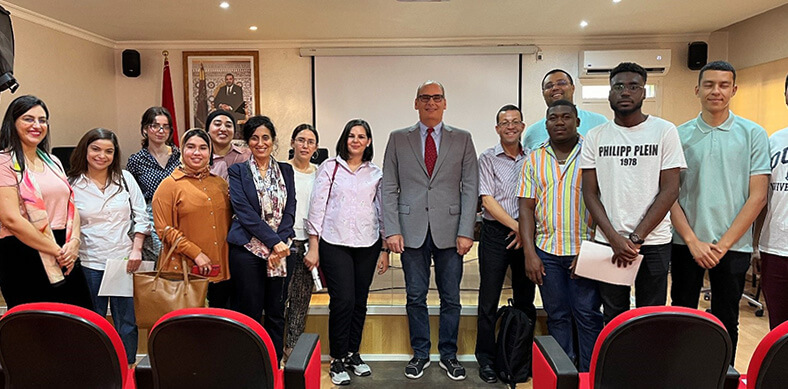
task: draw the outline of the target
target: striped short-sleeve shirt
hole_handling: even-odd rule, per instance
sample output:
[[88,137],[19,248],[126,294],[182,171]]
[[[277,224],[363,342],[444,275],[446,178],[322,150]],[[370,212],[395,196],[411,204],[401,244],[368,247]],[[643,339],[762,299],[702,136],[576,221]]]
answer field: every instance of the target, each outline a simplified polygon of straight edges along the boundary
[[[493,197],[512,218],[517,219],[519,214],[517,192],[518,178],[527,152],[521,149],[519,153],[513,158],[507,155],[504,151],[503,147],[500,142],[497,145],[486,150],[479,156],[479,196],[489,195]],[[482,217],[488,220],[496,220],[485,208]]]
[[584,203],[581,188],[581,172],[578,161],[583,140],[582,136],[563,165],[559,164],[554,152],[548,141],[530,153],[522,167],[518,188],[518,197],[536,199],[534,215],[535,225],[535,245],[545,252],[559,256],[577,256],[582,241],[592,239],[591,217]]

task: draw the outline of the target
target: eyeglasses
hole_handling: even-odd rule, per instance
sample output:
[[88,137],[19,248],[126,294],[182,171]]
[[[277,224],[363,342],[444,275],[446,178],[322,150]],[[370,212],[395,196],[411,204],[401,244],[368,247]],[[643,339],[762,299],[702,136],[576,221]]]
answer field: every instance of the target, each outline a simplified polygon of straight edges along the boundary
[[554,83],[552,82],[548,82],[547,84],[543,85],[543,90],[550,90],[554,88],[556,86],[561,87],[565,87],[569,85],[569,80],[565,80],[561,79],[563,80],[559,80]]
[[298,137],[294,140],[296,144],[303,145],[305,144],[309,146],[314,146],[317,144],[316,140],[312,139],[307,139],[300,137]]
[[168,131],[172,130],[170,125],[150,124],[146,127],[151,131]]
[[440,94],[433,95],[421,94],[423,95],[418,95],[417,99],[418,98],[420,102],[425,103],[429,103],[430,100],[432,100],[436,103],[440,103],[444,100],[444,95]]
[[644,86],[635,84],[630,84],[626,85],[619,83],[612,85],[611,89],[616,92],[620,93],[626,89],[630,92],[636,92],[640,90],[644,89]]
[[40,126],[44,126],[48,125],[48,119],[44,118],[37,119],[33,117],[23,117],[22,116],[21,121],[29,125],[33,125],[37,122]]
[[524,122],[519,120],[516,120],[512,121],[504,121],[497,123],[497,126],[500,127],[506,128],[510,126],[518,127],[519,126],[524,124]]

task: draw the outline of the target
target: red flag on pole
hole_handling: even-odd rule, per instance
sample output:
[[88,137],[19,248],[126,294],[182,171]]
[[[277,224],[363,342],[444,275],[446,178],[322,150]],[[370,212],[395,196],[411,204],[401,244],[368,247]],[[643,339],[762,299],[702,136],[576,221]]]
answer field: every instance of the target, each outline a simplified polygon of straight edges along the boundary
[[162,107],[166,108],[170,113],[172,117],[172,121],[171,125],[172,129],[173,139],[175,146],[179,146],[179,139],[176,121],[176,114],[172,86],[171,74],[169,64],[167,53],[164,52],[165,57],[163,73],[162,96]]

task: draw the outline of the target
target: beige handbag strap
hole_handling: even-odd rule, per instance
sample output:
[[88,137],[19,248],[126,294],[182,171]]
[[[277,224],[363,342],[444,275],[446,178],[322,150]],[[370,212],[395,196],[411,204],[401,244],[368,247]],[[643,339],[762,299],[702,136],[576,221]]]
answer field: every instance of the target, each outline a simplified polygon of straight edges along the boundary
[[[156,282],[160,277],[162,270],[165,266],[165,264],[168,265],[171,260],[172,255],[175,249],[180,242],[184,238],[180,235],[171,246],[169,250],[163,260],[159,264],[154,281],[153,291],[155,291],[156,286]],[[188,278],[186,273],[185,266],[183,271],[187,284],[188,282]]]

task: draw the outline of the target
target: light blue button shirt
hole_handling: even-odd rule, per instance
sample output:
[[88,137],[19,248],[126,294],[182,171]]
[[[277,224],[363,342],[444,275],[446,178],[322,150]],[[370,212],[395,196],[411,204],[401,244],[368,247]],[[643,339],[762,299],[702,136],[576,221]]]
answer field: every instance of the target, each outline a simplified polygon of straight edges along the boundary
[[[535,150],[542,144],[549,139],[549,135],[546,129],[546,119],[542,118],[541,120],[527,127],[523,141],[523,148],[530,150]],[[589,130],[608,121],[606,117],[600,114],[578,109],[578,117],[580,120],[580,125],[577,129],[580,135],[585,136]]]
[[[768,135],[762,127],[751,121],[737,116],[730,112],[727,120],[718,127],[711,127],[699,116],[679,126],[678,130],[688,168],[680,172],[680,191],[678,200],[686,216],[690,226],[699,240],[706,242],[718,242],[731,225],[749,197],[749,180],[752,175],[770,174],[769,150]],[[752,252],[752,228],[730,247],[731,251]],[[674,243],[685,244],[679,235],[674,231]]]

